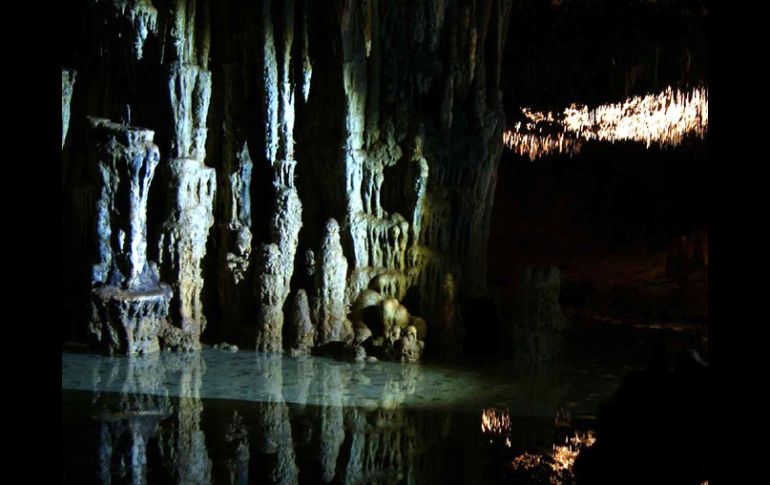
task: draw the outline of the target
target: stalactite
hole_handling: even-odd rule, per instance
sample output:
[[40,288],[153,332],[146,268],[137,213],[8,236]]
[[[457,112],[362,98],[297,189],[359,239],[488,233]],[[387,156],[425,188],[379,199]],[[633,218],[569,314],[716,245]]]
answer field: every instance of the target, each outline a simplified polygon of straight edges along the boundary
[[70,116],[70,105],[75,82],[76,80],[76,70],[62,69],[62,151],[64,146],[69,126]]
[[124,23],[123,28],[128,31],[131,37],[131,46],[133,54],[137,60],[141,60],[143,56],[143,50],[145,42],[150,33],[155,33],[157,28],[157,22],[158,12],[150,0],[101,0],[110,4],[114,15],[122,19]]

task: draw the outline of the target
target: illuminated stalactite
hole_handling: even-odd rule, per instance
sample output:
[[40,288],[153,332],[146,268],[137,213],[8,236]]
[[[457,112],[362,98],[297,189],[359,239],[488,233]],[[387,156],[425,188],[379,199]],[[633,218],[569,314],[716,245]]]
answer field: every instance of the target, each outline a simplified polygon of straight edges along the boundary
[[76,71],[66,69],[62,69],[62,151],[64,146],[69,126],[70,116],[70,105],[74,86],[76,78]]
[[[644,143],[647,149],[654,146],[659,148],[677,146],[689,137],[703,139],[708,131],[708,89],[700,87],[687,92],[669,87],[659,93],[632,97],[621,103],[602,105],[590,110],[587,106],[571,105],[558,114],[533,111],[525,108],[521,111],[527,123],[518,122],[513,129],[505,132],[502,137],[506,147],[532,160],[554,153],[577,155],[586,141],[618,142],[625,141]],[[558,133],[548,133],[555,130],[562,130]]]

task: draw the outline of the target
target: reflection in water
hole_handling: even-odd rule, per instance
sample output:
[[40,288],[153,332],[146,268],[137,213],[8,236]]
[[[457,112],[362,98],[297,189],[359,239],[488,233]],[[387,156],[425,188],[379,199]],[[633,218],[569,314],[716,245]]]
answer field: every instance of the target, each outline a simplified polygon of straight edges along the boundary
[[549,483],[556,485],[574,483],[573,467],[578,454],[584,449],[593,445],[596,437],[592,431],[586,432],[575,432],[573,436],[565,438],[562,445],[553,444],[551,453],[535,453],[523,452],[514,458],[511,464],[513,471],[529,475],[540,476]]
[[[447,466],[440,460],[451,455],[450,445],[474,432],[467,421],[450,419],[447,411],[416,412],[400,406],[406,395],[413,393],[420,378],[419,366],[398,366],[397,371],[364,375],[362,365],[343,365],[307,356],[289,360],[280,355],[249,354],[260,380],[265,402],[201,399],[200,392],[208,367],[201,353],[183,354],[159,354],[129,358],[100,358],[93,361],[90,393],[63,390],[65,444],[74,456],[65,454],[65,483],[177,483],[192,484],[215,483],[329,483],[394,482],[421,483],[460,470],[460,462]],[[313,404],[287,403],[283,396],[285,374],[283,364],[301,367],[298,394]],[[364,379],[369,392],[363,406],[348,406],[351,384]],[[91,454],[100,460],[95,472],[75,456]],[[80,405],[87,398],[90,405]]]
[[564,445],[554,445],[552,455],[554,462],[553,470],[559,472],[570,471],[572,468],[579,452],[584,448],[590,447],[594,444],[596,439],[594,433],[590,431],[583,433],[577,432],[572,436],[567,438]]
[[[573,435],[567,437],[559,444],[553,444],[550,452],[534,453],[526,451],[517,454],[510,463],[512,469],[515,473],[538,477],[542,480],[555,485],[574,482],[572,469],[578,455],[582,449],[592,446],[596,439],[593,431],[581,432],[576,430]],[[507,448],[513,448],[510,435],[512,431],[511,418],[508,412],[493,408],[484,408],[481,414],[481,432],[488,437],[495,438],[489,440],[489,444],[501,443]],[[564,413],[560,408],[555,415],[556,427],[563,419]]]
[[497,434],[506,434],[510,433],[511,426],[510,425],[510,415],[506,412],[499,412],[493,408],[488,409],[484,409],[482,413],[481,422],[481,431]]
[[[496,369],[496,376],[488,369],[453,369],[379,362],[375,364],[341,362],[312,356],[291,357],[277,354],[232,353],[207,349],[193,353],[163,353],[132,357],[111,357],[63,352],[64,483],[232,483],[429,483],[498,481],[518,463],[523,471],[531,470],[523,465],[536,458],[520,455],[522,451],[550,450],[536,457],[552,476],[566,476],[583,441],[565,443],[551,449],[559,420],[570,414],[561,407],[577,399],[567,393],[578,382],[593,389],[594,380],[566,379],[553,369],[516,377],[507,369]],[[588,406],[582,399],[571,411]],[[606,381],[596,383],[607,389]]]

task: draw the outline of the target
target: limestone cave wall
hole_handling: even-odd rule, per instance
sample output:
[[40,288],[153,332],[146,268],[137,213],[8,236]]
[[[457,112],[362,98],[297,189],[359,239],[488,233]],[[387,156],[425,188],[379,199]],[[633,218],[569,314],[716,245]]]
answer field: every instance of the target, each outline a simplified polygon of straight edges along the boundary
[[[62,338],[95,338],[111,351],[142,350],[133,340],[156,337],[161,347],[196,349],[202,341],[226,340],[263,351],[279,351],[303,340],[303,349],[341,340],[360,344],[370,336],[409,361],[426,348],[448,357],[457,353],[474,322],[463,315],[461,302],[485,295],[487,239],[505,118],[500,87],[501,62],[513,0],[322,1],[158,0],[71,0],[64,13],[70,26],[63,41],[62,86],[63,281],[67,318]],[[157,171],[136,164],[136,153],[158,154]],[[148,186],[137,192],[124,173]],[[366,310],[379,315],[367,321]]]

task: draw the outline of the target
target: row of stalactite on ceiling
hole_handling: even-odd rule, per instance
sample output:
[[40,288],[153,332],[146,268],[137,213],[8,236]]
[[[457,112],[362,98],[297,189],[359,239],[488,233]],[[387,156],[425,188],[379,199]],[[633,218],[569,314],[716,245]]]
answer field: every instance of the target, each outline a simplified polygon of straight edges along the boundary
[[[98,245],[93,261],[90,335],[111,351],[141,353],[165,348],[198,349],[209,313],[215,312],[218,336],[266,351],[305,351],[332,342],[347,342],[346,352],[361,359],[364,340],[381,348],[381,356],[413,361],[420,356],[427,333],[443,355],[457,353],[463,333],[457,295],[479,296],[485,292],[487,235],[504,122],[499,85],[501,56],[511,2],[503,0],[388,2],[237,2],[197,0],[172,1],[116,0],[96,2],[90,19],[104,17],[103,37],[120,33],[120,39],[89,41],[123,48],[129,53],[118,68],[104,66],[119,56],[107,52],[95,67],[62,69],[62,147],[65,157],[65,184],[82,225],[97,228],[84,234]],[[125,64],[132,90],[162,92],[164,110],[144,101],[123,107],[117,88]],[[162,178],[162,215],[154,226],[146,215],[155,167]],[[84,120],[87,143],[67,142],[70,118]],[[216,294],[216,309],[206,308],[201,297],[206,287]],[[419,295],[411,313],[400,302],[411,292]],[[167,126],[136,127],[154,123],[158,116],[168,116]],[[214,272],[205,272],[204,258],[213,261]],[[86,90],[77,104],[78,88]],[[267,188],[271,196],[254,194]]]

